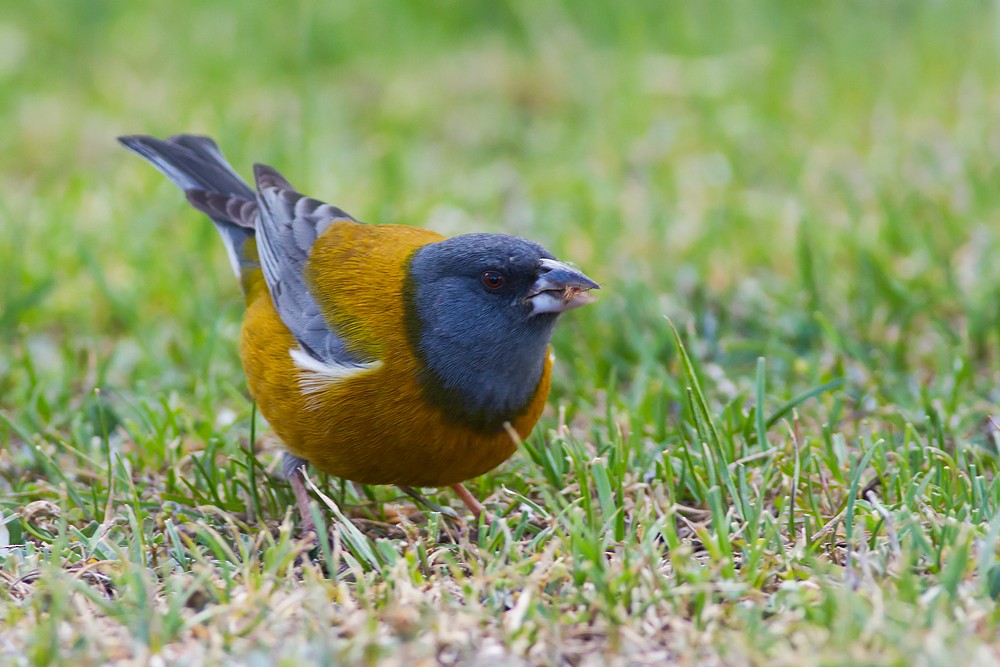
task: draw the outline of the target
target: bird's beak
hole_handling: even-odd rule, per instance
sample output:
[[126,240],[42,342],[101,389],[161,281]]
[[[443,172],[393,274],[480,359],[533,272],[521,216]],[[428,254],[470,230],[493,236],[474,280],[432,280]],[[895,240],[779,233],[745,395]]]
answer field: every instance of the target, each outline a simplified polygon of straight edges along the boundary
[[596,299],[589,290],[599,289],[599,285],[580,271],[566,264],[550,259],[540,259],[539,275],[529,291],[528,300],[532,307],[532,314],[551,313],[561,313],[590,303]]

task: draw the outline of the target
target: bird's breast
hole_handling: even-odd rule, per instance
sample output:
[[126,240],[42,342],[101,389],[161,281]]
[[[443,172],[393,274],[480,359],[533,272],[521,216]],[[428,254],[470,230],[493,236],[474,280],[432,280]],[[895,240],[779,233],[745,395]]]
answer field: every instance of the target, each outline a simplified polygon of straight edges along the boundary
[[[248,314],[244,330],[242,354],[251,391],[263,415],[292,453],[313,463],[322,472],[364,483],[418,486],[446,486],[486,473],[507,459],[516,451],[516,438],[504,425],[487,432],[467,427],[447,413],[447,408],[429,403],[418,381],[417,360],[405,349],[388,354],[379,368],[359,373],[318,390],[303,391],[301,371],[288,353],[295,341],[266,304],[255,305]],[[549,390],[551,362],[547,361],[531,403],[509,422],[518,438],[526,438],[542,413]]]

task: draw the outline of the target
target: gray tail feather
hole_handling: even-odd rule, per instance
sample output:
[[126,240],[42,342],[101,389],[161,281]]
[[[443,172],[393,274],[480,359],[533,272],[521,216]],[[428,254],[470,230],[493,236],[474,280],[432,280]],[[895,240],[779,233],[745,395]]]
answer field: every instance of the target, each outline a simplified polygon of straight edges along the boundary
[[[215,142],[207,137],[191,135],[176,135],[164,140],[144,135],[121,136],[117,140],[129,150],[144,158],[185,192],[202,191],[224,195],[237,200],[256,203],[256,194],[228,163]],[[244,243],[255,234],[251,223],[221,215],[222,211],[205,210],[198,207],[210,216],[223,239],[234,270],[238,277],[246,268],[256,268],[257,262],[243,255]]]

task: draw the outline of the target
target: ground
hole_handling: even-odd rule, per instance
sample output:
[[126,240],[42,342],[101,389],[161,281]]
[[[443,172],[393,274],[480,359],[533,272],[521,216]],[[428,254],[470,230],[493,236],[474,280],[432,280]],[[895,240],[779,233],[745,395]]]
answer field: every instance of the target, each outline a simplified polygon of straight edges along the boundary
[[[221,3],[180,0],[156,12],[145,4],[64,0],[57,9],[23,2],[0,15],[0,631],[0,663],[17,665],[366,664],[999,665],[1000,493],[997,470],[1000,326],[1000,20],[995,2],[686,3],[508,2]],[[255,160],[274,165],[300,188],[367,221],[422,225],[446,234],[499,230],[537,240],[602,283],[599,303],[566,315],[553,341],[557,360],[550,405],[535,431],[508,463],[469,484],[497,519],[487,528],[420,511],[394,488],[357,487],[315,475],[317,512],[334,540],[317,552],[299,539],[291,492],[276,476],[280,449],[248,398],[237,355],[241,302],[217,233],[159,174],[115,145],[119,133],[210,133],[244,175]],[[461,509],[451,494],[425,490],[433,500]]]

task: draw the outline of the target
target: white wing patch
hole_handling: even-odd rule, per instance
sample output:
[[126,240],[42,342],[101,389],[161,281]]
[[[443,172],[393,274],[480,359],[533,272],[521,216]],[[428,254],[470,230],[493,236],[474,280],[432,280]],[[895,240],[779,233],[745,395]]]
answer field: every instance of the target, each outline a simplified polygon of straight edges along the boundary
[[307,396],[320,392],[329,387],[337,384],[359,374],[375,370],[383,366],[383,362],[379,360],[358,365],[327,364],[319,360],[298,347],[290,349],[290,355],[296,367],[302,371],[299,375],[299,383],[302,393]]

